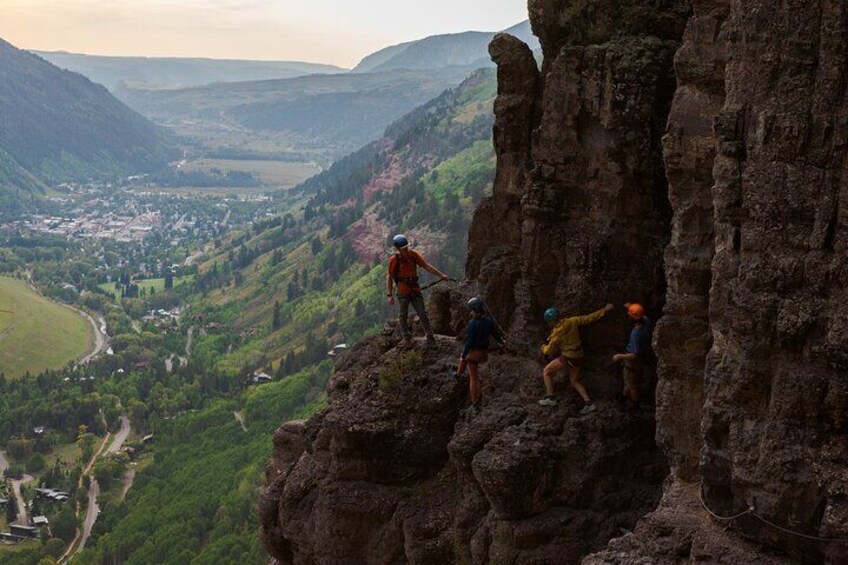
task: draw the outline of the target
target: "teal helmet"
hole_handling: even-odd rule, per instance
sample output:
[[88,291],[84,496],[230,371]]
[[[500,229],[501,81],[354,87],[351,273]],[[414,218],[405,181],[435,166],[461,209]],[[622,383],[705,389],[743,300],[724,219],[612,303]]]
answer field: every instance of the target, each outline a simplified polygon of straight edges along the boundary
[[557,318],[558,314],[558,310],[552,307],[547,309],[544,313],[544,318],[547,323],[553,323]]

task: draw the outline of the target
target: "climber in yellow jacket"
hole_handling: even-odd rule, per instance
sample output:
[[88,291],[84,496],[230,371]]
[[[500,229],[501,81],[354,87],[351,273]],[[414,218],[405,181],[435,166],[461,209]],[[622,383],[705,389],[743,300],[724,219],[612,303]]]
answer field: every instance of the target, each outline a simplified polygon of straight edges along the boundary
[[585,403],[580,415],[588,414],[596,410],[594,403],[580,380],[580,370],[584,357],[580,335],[578,327],[590,324],[600,319],[614,307],[608,303],[605,308],[584,316],[565,317],[555,308],[549,308],[544,315],[545,321],[553,327],[551,334],[547,341],[542,347],[542,353],[548,358],[553,358],[544,369],[543,378],[546,391],[546,396],[538,402],[543,406],[556,406],[557,402],[554,396],[554,378],[558,372],[568,367],[570,384],[578,393]]

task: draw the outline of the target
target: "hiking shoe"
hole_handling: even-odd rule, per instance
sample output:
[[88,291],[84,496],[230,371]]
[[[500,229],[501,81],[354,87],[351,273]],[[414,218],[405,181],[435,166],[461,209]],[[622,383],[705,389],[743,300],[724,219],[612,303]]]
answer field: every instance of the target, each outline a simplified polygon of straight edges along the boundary
[[555,398],[551,397],[548,396],[538,401],[539,405],[548,407],[552,407],[557,405],[557,402]]
[[582,415],[586,415],[591,413],[595,411],[596,407],[594,403],[592,402],[593,403],[588,403],[581,409],[580,414]]
[[478,414],[482,411],[482,406],[481,402],[477,402],[479,403],[474,403],[472,406],[475,413]]
[[426,337],[426,345],[429,347],[435,347],[436,345],[436,341],[435,337],[431,334]]

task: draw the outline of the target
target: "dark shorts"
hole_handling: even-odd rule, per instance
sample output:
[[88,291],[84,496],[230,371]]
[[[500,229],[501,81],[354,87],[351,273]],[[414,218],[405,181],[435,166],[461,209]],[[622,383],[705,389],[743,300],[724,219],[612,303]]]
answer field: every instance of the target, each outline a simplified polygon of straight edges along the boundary
[[566,366],[577,367],[581,367],[584,361],[584,357],[579,357],[573,358],[562,356],[560,356],[555,359]]

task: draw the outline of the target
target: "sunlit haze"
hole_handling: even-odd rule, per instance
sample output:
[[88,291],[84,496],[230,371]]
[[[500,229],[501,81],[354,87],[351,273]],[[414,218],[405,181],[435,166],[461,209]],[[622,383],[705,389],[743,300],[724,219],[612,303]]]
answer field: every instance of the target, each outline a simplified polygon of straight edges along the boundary
[[21,48],[37,50],[57,50],[104,55],[166,56],[274,60],[298,60],[329,63],[350,68],[367,54],[385,46],[430,35],[471,30],[501,30],[527,18],[526,0],[357,0],[0,0],[0,37]]

